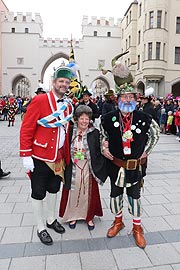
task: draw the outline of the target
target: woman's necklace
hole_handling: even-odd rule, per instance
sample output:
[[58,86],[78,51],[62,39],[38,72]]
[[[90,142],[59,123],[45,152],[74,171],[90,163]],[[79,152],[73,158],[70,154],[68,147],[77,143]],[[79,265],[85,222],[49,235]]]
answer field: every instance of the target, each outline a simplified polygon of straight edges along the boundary
[[79,159],[80,160],[84,160],[85,158],[85,149],[83,147],[83,133],[84,132],[80,131],[79,132],[75,139],[74,152],[74,162],[77,163]]

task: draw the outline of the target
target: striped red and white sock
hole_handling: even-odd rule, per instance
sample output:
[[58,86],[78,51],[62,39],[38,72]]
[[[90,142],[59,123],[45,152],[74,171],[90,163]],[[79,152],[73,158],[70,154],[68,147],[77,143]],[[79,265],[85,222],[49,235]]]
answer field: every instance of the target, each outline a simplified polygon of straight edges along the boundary
[[122,211],[121,211],[114,217],[119,218],[121,217],[122,219]]
[[139,217],[135,217],[137,218],[133,218],[133,224],[136,225],[141,225],[141,218]]

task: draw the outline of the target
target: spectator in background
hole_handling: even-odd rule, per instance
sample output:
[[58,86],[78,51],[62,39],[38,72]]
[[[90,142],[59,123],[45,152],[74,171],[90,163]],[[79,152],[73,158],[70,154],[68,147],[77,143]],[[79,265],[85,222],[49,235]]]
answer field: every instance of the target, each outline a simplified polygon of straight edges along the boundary
[[[21,120],[25,119],[24,118],[24,116],[27,110],[27,108],[29,105],[31,101],[31,99],[27,99],[26,102],[25,100],[21,109],[22,113],[21,114]],[[45,94],[46,92],[42,87],[38,87],[36,91],[35,90],[36,95]]]
[[98,100],[97,98],[97,105],[99,112],[100,116],[102,113],[102,109],[103,105],[104,101],[103,103],[102,95],[101,94]]
[[179,104],[178,108],[174,114],[174,119],[175,117],[174,121],[175,119],[174,123],[175,121],[175,125],[177,129],[177,133],[178,137],[177,138],[179,141],[180,143],[180,98],[178,101],[178,106]]
[[154,103],[154,107],[156,118],[156,122],[157,120],[158,125],[160,125],[160,121],[161,111],[161,105],[159,100],[155,100]]
[[168,135],[172,133],[170,132],[173,121],[173,116],[174,118],[173,113],[172,111],[168,111],[168,114],[166,128],[166,134]]
[[110,89],[104,94],[105,100],[105,102],[103,104],[102,111],[102,115],[104,115],[108,113],[108,112],[115,111],[116,109],[116,105],[114,99],[115,101],[114,90]]
[[76,108],[80,105],[85,105],[89,106],[92,110],[93,114],[92,115],[92,121],[94,122],[96,118],[99,118],[99,113],[97,105],[92,102],[90,98],[93,95],[87,90],[86,90],[82,93],[82,97],[83,101],[79,103],[79,104]]
[[166,113],[164,108],[161,109],[160,122],[159,120],[160,124],[160,132],[164,134],[165,134],[165,127],[167,119]]
[[15,118],[16,113],[17,115],[18,109],[18,104],[12,93],[10,93],[9,96],[7,104],[8,110],[8,119],[9,123],[8,126],[9,128],[11,123],[13,127],[14,126]]

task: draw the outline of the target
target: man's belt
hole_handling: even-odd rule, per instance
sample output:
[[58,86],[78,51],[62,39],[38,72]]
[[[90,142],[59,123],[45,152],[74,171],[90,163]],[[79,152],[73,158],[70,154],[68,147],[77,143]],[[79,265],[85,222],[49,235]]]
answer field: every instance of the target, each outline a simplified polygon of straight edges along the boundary
[[127,170],[135,170],[137,169],[139,165],[141,165],[145,163],[145,159],[144,158],[142,159],[136,159],[122,160],[115,157],[113,157],[113,162],[116,166],[125,168]]

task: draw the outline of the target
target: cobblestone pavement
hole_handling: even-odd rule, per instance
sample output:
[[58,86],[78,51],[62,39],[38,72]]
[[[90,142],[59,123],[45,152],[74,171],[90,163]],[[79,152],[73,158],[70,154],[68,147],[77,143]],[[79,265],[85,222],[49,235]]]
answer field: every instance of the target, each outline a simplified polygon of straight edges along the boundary
[[[0,121],[0,137],[1,147],[0,156],[2,163],[2,169],[12,171],[10,178],[0,180],[0,270],[30,270],[34,269],[43,270],[63,270],[67,269],[74,270],[136,269],[141,270],[180,270],[180,150],[180,144],[174,135],[161,135],[160,139],[149,159],[149,163],[148,174],[145,179],[145,186],[142,195],[142,201],[144,210],[142,220],[145,232],[145,236],[147,241],[147,246],[144,251],[135,246],[133,237],[130,233],[132,228],[131,217],[127,210],[127,203],[125,200],[124,215],[124,221],[126,226],[119,235],[112,239],[106,239],[106,232],[114,218],[109,209],[109,181],[106,182],[104,186],[100,188],[102,203],[104,214],[103,218],[95,218],[96,227],[94,231],[89,232],[86,225],[83,221],[78,223],[75,230],[71,230],[65,223],[66,233],[63,235],[59,235],[54,232],[50,232],[54,240],[54,245],[49,247],[40,243],[36,235],[36,229],[31,207],[30,190],[30,182],[22,165],[22,160],[18,157],[19,140],[20,116],[17,115],[14,127],[7,127],[7,122]],[[60,192],[58,195],[57,210],[58,211]]]

